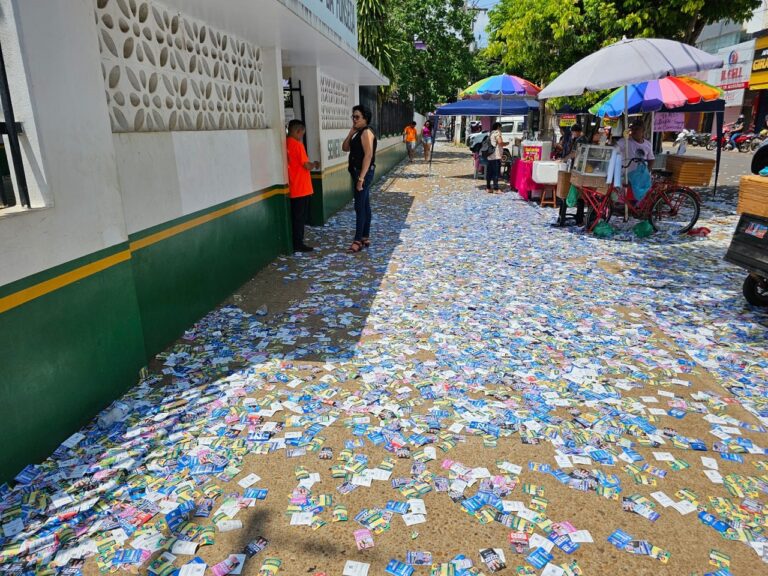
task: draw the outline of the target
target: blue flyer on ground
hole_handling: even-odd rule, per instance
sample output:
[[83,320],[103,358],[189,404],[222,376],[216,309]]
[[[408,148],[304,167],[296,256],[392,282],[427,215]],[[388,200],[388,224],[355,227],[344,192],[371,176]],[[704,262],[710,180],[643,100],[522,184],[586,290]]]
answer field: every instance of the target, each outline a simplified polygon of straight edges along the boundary
[[528,562],[532,565],[539,569],[541,569],[553,559],[553,555],[548,552],[542,547],[539,547],[530,554],[527,557]]
[[619,549],[623,549],[627,544],[633,540],[632,536],[631,536],[622,530],[618,529],[608,536],[608,541]]
[[399,561],[395,559],[390,560],[385,569],[386,572],[395,576],[412,576],[415,569],[405,563]]

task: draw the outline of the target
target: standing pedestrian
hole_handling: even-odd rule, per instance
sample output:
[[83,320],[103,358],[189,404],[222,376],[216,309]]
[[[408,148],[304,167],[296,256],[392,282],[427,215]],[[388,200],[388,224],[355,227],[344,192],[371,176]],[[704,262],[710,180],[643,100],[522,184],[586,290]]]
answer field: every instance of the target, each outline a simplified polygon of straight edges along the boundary
[[348,170],[352,178],[354,189],[354,204],[356,216],[356,227],[354,240],[347,251],[351,253],[361,252],[362,248],[370,246],[370,230],[372,215],[370,200],[370,189],[374,176],[377,141],[375,134],[369,124],[372,117],[371,111],[363,105],[357,105],[352,108],[352,128],[342,144],[342,150],[349,153],[349,161]]
[[[488,193],[500,194],[499,185],[499,179],[501,168],[501,162],[503,155],[504,144],[501,129],[502,126],[500,122],[494,122],[491,132],[489,136],[491,145],[493,146],[493,152],[487,157],[486,176],[486,188]],[[493,183],[493,190],[491,187]]]
[[429,156],[432,145],[433,139],[432,124],[430,120],[427,120],[424,125],[422,131],[422,141],[424,152],[424,160],[427,161],[429,160]]
[[411,121],[405,128],[403,132],[403,141],[405,142],[408,155],[409,161],[413,161],[415,154],[415,150],[417,142],[417,132],[416,128],[417,124],[415,121]]
[[304,243],[304,232],[309,213],[309,207],[313,190],[310,171],[312,168],[319,169],[320,165],[318,161],[310,162],[303,143],[304,134],[306,130],[304,123],[300,120],[294,119],[288,123],[288,136],[286,141],[289,183],[289,193],[291,209],[293,250],[300,252],[311,252],[314,248]]

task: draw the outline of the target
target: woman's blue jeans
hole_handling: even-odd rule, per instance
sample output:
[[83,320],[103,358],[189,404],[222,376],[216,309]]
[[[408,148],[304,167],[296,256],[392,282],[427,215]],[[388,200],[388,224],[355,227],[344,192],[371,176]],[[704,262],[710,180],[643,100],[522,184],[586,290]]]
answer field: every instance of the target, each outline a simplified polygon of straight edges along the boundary
[[372,165],[368,170],[364,179],[362,190],[357,191],[357,183],[359,176],[359,171],[355,169],[352,174],[354,194],[354,205],[356,216],[356,227],[354,240],[360,241],[370,236],[370,229],[372,217],[372,212],[370,200],[370,190],[374,176],[374,168]]

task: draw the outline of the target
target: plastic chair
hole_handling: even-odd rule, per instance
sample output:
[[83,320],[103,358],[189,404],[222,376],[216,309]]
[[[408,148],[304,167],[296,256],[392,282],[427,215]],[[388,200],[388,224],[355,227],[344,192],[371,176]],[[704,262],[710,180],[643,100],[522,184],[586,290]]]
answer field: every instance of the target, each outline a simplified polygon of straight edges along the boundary
[[485,170],[487,166],[487,160],[481,157],[479,153],[473,153],[474,161],[474,179],[477,179],[479,174],[485,175]]

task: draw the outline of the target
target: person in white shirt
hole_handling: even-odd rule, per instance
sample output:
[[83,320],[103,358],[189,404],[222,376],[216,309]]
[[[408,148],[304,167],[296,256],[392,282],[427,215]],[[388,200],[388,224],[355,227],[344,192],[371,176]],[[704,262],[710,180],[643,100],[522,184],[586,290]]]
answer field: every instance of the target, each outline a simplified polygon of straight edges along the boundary
[[[628,139],[621,139],[615,144],[623,158],[626,153],[626,146],[628,146],[628,156],[624,161],[625,166],[628,162],[627,175],[631,187],[633,202],[640,202],[650,188],[651,184],[650,172],[655,158],[652,143],[645,138],[645,128],[643,122],[639,120],[634,122],[630,126]],[[646,162],[629,162],[634,159],[642,160]]]
[[[653,153],[653,146],[651,142],[645,138],[645,130],[644,123],[638,120],[630,124],[628,141],[629,153],[628,158],[625,159],[625,164],[633,159],[645,160],[649,171],[651,170],[655,157]],[[619,152],[623,157],[626,154],[625,149],[625,139],[621,138],[616,144]],[[639,166],[640,162],[632,162],[628,167],[628,173],[636,170]]]
[[[487,157],[486,176],[486,189],[488,193],[500,194],[499,185],[499,179],[501,168],[501,162],[503,155],[503,150],[506,143],[503,140],[501,129],[502,126],[500,122],[496,122],[492,125],[492,129],[489,136],[491,144],[494,146],[494,152]],[[491,186],[493,182],[493,189]]]

